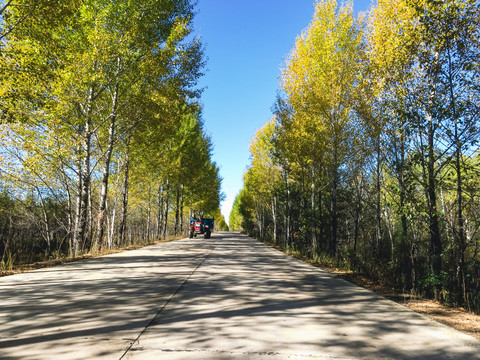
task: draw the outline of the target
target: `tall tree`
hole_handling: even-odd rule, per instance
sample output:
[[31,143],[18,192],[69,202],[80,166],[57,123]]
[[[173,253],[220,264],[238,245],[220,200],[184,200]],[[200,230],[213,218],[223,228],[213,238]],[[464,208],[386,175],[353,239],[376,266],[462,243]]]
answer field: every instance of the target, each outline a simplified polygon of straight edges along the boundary
[[339,7],[336,0],[317,2],[313,19],[303,36],[297,39],[294,51],[291,56],[283,73],[282,86],[289,102],[294,110],[294,127],[307,147],[307,161],[312,163],[310,173],[315,174],[320,166],[326,166],[331,188],[331,229],[329,243],[329,249],[332,254],[336,253],[338,233],[338,190],[340,182],[340,166],[349,156],[355,127],[351,125],[352,99],[357,83],[359,57],[362,47],[362,38],[361,27],[354,16],[352,2]]

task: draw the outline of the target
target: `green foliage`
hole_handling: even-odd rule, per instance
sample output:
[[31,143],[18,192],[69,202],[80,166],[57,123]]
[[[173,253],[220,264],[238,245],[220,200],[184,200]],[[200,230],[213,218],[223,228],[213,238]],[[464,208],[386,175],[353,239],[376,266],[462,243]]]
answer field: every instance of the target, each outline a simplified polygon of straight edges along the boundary
[[229,227],[231,231],[242,231],[242,219],[240,211],[241,211],[241,201],[243,189],[242,192],[236,196],[230,213],[229,220]]
[[479,312],[480,275],[477,264],[480,260],[478,183],[479,163],[478,141],[480,133],[477,123],[478,114],[480,59],[480,5],[475,0],[421,1],[379,0],[365,19],[353,15],[351,3],[340,5],[334,0],[316,2],[315,16],[297,41],[282,72],[281,93],[274,107],[275,118],[256,134],[250,145],[252,160],[244,178],[244,187],[235,201],[230,218],[231,225],[261,239],[320,262],[328,262],[358,271],[412,292],[433,296],[450,304],[460,304]]
[[217,231],[229,231],[229,227],[225,220],[225,219],[222,213],[221,215],[220,209],[216,209],[218,210],[214,213],[215,225],[216,232]]
[[[164,238],[173,233],[178,236],[186,227],[186,213],[191,209],[199,209],[207,213],[216,212],[222,199],[219,169],[212,160],[212,143],[204,129],[197,83],[205,63],[201,41],[191,38],[194,2],[166,0],[109,2],[96,0],[80,1],[21,0],[10,3],[0,14],[3,26],[0,54],[0,102],[1,130],[0,159],[2,166],[0,181],[6,190],[13,219],[22,214],[35,220],[36,231],[26,231],[24,236],[16,236],[26,223],[14,220],[11,226],[0,229],[0,257],[25,251],[32,256],[71,255],[99,248],[128,245],[136,241],[145,243]],[[8,241],[9,230],[14,235],[15,242]]]

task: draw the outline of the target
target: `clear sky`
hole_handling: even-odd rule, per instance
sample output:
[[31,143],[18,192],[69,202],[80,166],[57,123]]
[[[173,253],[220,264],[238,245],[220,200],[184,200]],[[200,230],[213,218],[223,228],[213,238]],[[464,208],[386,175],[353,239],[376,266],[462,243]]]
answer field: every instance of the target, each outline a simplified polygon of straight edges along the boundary
[[[202,96],[204,107],[204,119],[207,133],[211,135],[214,145],[213,159],[219,167],[223,179],[222,189],[226,196],[221,208],[227,222],[234,199],[243,186],[243,174],[250,162],[249,143],[256,131],[262,127],[272,116],[271,108],[274,103],[279,82],[280,70],[284,65],[286,57],[290,52],[298,35],[305,29],[312,18],[315,0],[199,0],[197,8],[198,13],[194,21],[196,31],[201,37],[206,49],[207,63],[206,75],[201,79],[201,86],[206,88]],[[356,12],[368,10],[371,0],[356,0],[353,7]]]

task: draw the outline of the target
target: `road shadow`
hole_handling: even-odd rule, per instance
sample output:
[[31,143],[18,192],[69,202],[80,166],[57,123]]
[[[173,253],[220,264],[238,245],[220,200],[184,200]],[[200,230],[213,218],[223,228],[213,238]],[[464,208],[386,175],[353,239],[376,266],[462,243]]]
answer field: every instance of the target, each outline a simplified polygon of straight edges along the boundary
[[[177,350],[179,359],[186,355],[177,349],[207,354],[204,358],[250,358],[255,354],[268,354],[282,358],[298,356],[349,359],[480,359],[478,341],[448,329],[378,295],[283,254],[245,236],[223,234],[221,245],[207,259],[176,297],[175,301],[169,304],[141,338],[138,345],[128,358],[142,358],[142,351],[155,350],[160,354],[169,353],[169,360]],[[460,337],[452,339],[452,333]]]
[[152,358],[207,359],[257,358],[263,356],[271,358],[318,358],[363,359],[479,359],[479,342],[465,336],[453,337],[450,330],[377,295],[281,253],[243,235],[228,233],[215,233],[211,239],[186,239],[113,255],[7,277],[0,279],[0,359],[119,359],[130,348],[124,359],[145,358],[155,352]]
[[190,241],[177,241],[93,259],[88,259],[51,268],[0,278],[0,359],[62,359],[119,358],[205,257],[212,251],[216,244]]

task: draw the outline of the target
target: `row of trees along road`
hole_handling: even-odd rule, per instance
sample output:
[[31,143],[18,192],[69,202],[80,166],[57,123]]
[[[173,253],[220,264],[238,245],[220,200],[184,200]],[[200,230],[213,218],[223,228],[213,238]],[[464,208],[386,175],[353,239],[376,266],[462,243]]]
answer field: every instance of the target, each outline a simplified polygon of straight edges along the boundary
[[231,229],[242,229],[258,237],[317,259],[321,258],[388,281],[399,288],[429,295],[480,312],[480,160],[478,147],[480,99],[480,8],[478,0],[381,0],[366,14],[355,16],[350,2],[339,4],[334,0],[317,1],[314,18],[298,39],[282,71],[281,88],[273,109],[274,116],[255,136],[250,145],[252,162],[244,177],[244,185],[235,202],[230,221]]
[[189,0],[139,0],[117,1],[87,0],[14,0],[0,2],[0,113],[1,117],[0,140],[0,252],[2,268],[10,267],[16,262],[29,262],[54,256],[76,256],[91,250],[101,250],[164,238],[171,234],[180,234],[187,229],[186,216],[191,209],[200,209],[220,219],[219,207],[221,179],[216,164],[211,161],[212,142],[204,131],[197,82],[204,66],[203,46],[192,34],[193,2]]

